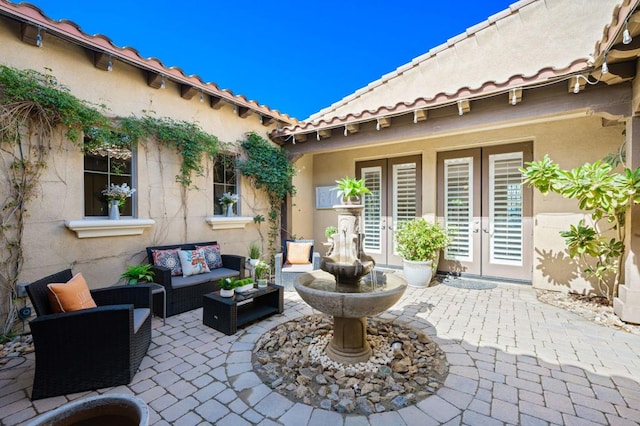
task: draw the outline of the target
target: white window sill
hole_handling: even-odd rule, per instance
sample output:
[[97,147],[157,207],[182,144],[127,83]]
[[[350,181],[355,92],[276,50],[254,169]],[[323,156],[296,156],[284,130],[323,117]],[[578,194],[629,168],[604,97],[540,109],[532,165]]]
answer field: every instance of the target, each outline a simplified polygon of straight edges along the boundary
[[125,219],[116,220],[100,219],[68,220],[64,222],[66,227],[76,233],[78,238],[110,237],[115,236],[141,235],[146,227],[147,229],[156,223],[151,219]]
[[254,222],[252,217],[232,216],[229,217],[225,216],[209,216],[204,219],[211,227],[212,230],[233,229],[244,229],[248,223]]

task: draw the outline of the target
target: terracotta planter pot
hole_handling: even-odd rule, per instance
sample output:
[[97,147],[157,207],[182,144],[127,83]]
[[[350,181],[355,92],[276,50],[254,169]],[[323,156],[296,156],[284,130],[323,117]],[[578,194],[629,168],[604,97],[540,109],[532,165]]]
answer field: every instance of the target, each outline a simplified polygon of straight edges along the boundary
[[66,404],[42,415],[29,422],[26,426],[43,426],[82,425],[107,425],[130,426],[147,426],[149,422],[149,411],[145,402],[139,398],[124,394],[107,394],[79,400]]

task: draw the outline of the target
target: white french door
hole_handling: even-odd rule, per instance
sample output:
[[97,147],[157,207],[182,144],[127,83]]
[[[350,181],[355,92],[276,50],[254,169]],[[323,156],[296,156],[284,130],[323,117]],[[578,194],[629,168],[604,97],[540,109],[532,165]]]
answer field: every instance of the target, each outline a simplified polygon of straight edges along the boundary
[[519,168],[532,159],[532,143],[517,144],[438,153],[438,213],[451,233],[452,241],[439,265],[441,270],[471,275],[531,282],[532,272],[532,190],[522,184],[522,175]]
[[399,224],[405,221],[421,215],[421,155],[366,161],[356,163],[356,173],[359,178],[365,179],[365,184],[372,191],[364,199],[363,227],[362,231],[365,235],[364,248],[365,253],[373,257],[378,265],[400,266],[402,262],[401,258],[395,253],[393,233]]

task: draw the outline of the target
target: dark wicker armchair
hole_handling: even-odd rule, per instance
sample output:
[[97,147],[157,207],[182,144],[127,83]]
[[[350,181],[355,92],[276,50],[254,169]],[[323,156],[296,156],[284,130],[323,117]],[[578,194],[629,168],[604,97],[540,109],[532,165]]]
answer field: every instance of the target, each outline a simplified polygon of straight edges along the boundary
[[30,322],[35,349],[35,374],[31,400],[130,383],[150,345],[151,337],[151,291],[148,285],[110,287],[90,291],[97,307],[66,313],[53,313],[49,301],[47,283],[64,283],[72,278],[71,270],[67,269],[29,284],[26,289],[38,317]]

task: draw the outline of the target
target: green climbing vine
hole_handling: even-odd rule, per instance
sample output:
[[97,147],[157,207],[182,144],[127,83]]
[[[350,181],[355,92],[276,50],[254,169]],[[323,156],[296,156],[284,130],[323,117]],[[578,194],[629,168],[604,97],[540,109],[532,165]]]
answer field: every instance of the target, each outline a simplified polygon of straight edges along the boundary
[[254,132],[250,132],[241,144],[246,157],[237,161],[238,170],[252,181],[256,188],[265,191],[269,200],[269,211],[267,215],[269,222],[269,253],[272,260],[276,253],[276,244],[280,230],[280,208],[287,195],[295,195],[296,189],[291,181],[297,172],[287,157],[287,150],[276,146]]
[[109,139],[113,133],[111,123],[101,112],[103,107],[87,103],[75,97],[51,75],[49,70],[45,73],[29,70],[20,70],[1,65],[0,73],[0,173],[6,185],[2,187],[0,201],[0,313],[2,320],[0,335],[4,336],[10,333],[16,318],[16,283],[24,262],[22,240],[27,209],[27,203],[37,195],[39,178],[46,166],[47,155],[51,149],[52,134],[56,128],[62,129],[65,137],[81,146],[81,135],[94,130],[97,137],[104,140]]
[[238,170],[244,175],[250,178],[256,188],[265,191],[268,197],[269,205],[268,217],[269,227],[269,253],[272,260],[276,252],[276,242],[279,236],[280,226],[280,211],[283,200],[289,195],[295,195],[296,190],[291,180],[295,175],[295,169],[293,165],[288,159],[286,150],[275,146],[265,139],[253,132],[252,132],[247,134],[246,139],[240,142],[245,154],[245,159],[239,159],[237,163]]
[[193,183],[193,175],[203,175],[202,160],[204,156],[213,159],[218,155],[219,142],[217,137],[204,132],[197,124],[184,121],[175,120],[167,117],[158,118],[147,115],[141,118],[132,116],[119,119],[119,127],[122,132],[130,136],[133,143],[142,142],[149,139],[155,139],[158,143],[176,151],[182,160],[179,173],[175,180],[187,188]]
[[9,335],[16,320],[16,284],[23,265],[23,234],[28,202],[38,195],[38,181],[47,165],[47,157],[52,148],[53,132],[61,128],[61,134],[85,152],[105,146],[129,147],[153,139],[159,144],[175,150],[182,160],[179,173],[176,178],[186,191],[192,184],[194,174],[199,175],[203,173],[202,160],[204,156],[214,158],[218,151],[218,139],[202,130],[197,124],[168,118],[158,118],[147,115],[141,118],[135,116],[112,119],[104,114],[106,106],[93,104],[75,97],[66,86],[60,84],[48,68],[44,73],[33,70],[20,70],[0,64],[0,174],[8,184],[0,188],[0,337]]

